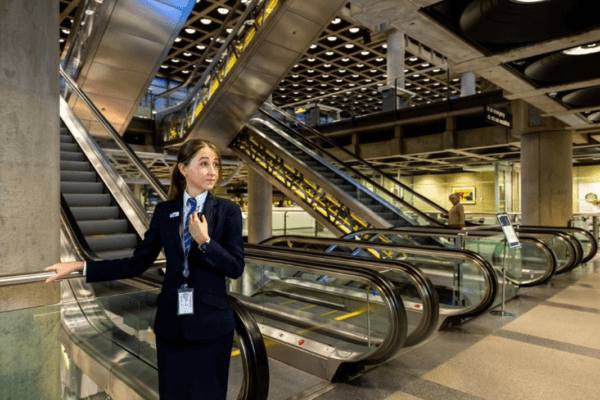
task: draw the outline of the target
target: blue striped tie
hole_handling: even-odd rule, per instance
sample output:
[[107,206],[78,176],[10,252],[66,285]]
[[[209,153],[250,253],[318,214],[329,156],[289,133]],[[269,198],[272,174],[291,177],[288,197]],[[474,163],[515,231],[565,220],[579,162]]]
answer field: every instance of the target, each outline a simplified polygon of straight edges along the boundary
[[189,207],[191,207],[185,219],[184,226],[184,240],[185,244],[184,253],[186,262],[185,263],[183,274],[186,279],[189,275],[189,270],[187,264],[187,256],[188,256],[192,239],[191,233],[189,231],[189,220],[191,216],[196,210],[197,202],[195,198],[189,198],[187,202]]

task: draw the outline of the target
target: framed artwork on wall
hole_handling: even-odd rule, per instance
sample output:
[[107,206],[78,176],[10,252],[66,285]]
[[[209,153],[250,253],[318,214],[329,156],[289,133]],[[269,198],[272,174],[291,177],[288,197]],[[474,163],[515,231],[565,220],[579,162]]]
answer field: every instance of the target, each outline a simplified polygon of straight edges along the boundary
[[454,187],[456,188],[452,188],[452,193],[456,194],[459,198],[460,199],[460,203],[465,204],[475,204],[475,187]]

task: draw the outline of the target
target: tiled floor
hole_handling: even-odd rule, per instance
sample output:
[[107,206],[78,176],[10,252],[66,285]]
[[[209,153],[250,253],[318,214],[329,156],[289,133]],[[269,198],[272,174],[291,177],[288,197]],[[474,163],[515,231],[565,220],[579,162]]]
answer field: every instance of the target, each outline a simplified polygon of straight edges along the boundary
[[487,314],[447,331],[437,333],[431,339],[391,361],[334,388],[317,398],[321,400],[361,399],[377,400],[454,399],[534,400],[569,399],[600,399],[600,257],[593,262],[575,271],[555,277],[549,285],[522,290],[520,296],[507,303],[506,308],[515,317],[501,317]]

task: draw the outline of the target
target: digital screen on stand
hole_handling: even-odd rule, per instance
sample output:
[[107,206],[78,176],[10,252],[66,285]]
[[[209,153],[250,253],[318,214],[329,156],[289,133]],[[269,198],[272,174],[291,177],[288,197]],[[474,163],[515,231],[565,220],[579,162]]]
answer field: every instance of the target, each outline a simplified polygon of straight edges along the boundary
[[501,227],[509,244],[509,248],[515,248],[522,247],[515,232],[509,217],[507,214],[498,214],[497,217]]

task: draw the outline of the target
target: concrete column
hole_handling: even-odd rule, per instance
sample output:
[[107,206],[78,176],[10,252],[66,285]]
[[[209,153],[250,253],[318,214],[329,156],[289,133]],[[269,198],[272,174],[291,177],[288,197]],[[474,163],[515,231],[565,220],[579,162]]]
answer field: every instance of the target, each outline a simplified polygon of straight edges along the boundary
[[476,78],[474,72],[466,72],[461,75],[461,97],[470,96],[476,94]]
[[[0,276],[38,271],[60,260],[59,209],[60,176],[59,171],[59,87],[58,83],[59,47],[59,5],[57,1],[1,0],[0,6],[0,89],[2,96],[0,111],[0,226]],[[0,346],[0,399],[42,399],[60,399],[59,346],[60,309],[52,305],[60,299],[58,285],[31,284],[0,288],[0,326],[4,327]]]
[[405,40],[404,33],[396,29],[391,29],[387,31],[387,64],[388,86],[394,86],[397,84],[399,88],[405,88],[405,75],[404,71],[405,67]]
[[564,130],[528,133],[521,136],[521,172],[522,188],[521,201],[522,223],[526,225],[559,226],[567,226],[568,221],[572,218],[573,207],[572,188],[573,183],[572,166],[572,132]]

